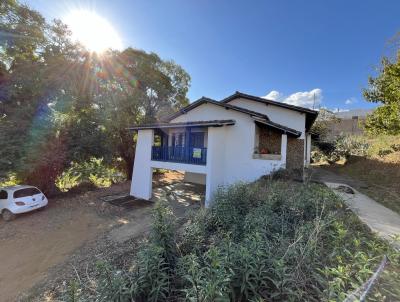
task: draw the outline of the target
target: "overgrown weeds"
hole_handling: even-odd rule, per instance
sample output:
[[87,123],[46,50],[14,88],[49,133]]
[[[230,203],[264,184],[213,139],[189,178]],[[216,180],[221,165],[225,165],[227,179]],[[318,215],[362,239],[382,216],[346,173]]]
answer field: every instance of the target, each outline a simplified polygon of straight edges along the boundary
[[151,233],[138,252],[135,262],[128,271],[102,266],[91,290],[87,290],[87,285],[75,280],[66,292],[75,293],[76,301],[248,301],[340,301],[370,277],[385,253],[391,261],[390,270],[382,279],[383,284],[370,295],[371,300],[379,301],[400,298],[400,289],[387,286],[400,281],[398,272],[400,255],[386,243],[374,237],[348,208],[325,186],[310,183],[305,184],[264,179],[252,184],[239,184],[218,190],[211,209],[204,209],[192,214],[185,226],[179,227],[169,207],[162,203],[158,204],[153,213],[154,222]]

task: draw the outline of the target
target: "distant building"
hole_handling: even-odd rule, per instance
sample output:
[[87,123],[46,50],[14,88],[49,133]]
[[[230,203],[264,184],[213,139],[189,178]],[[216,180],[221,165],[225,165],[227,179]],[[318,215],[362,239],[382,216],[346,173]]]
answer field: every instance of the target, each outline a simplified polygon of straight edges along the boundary
[[332,136],[337,136],[343,134],[362,135],[364,131],[363,125],[364,125],[366,117],[374,111],[374,109],[351,109],[353,110],[335,112],[334,114],[337,120],[329,123],[329,126]]

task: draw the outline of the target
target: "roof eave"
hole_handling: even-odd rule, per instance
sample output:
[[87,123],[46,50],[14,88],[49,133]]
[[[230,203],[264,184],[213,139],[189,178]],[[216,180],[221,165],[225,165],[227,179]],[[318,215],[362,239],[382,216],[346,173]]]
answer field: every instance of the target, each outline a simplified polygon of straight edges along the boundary
[[285,134],[287,134],[297,138],[301,136],[301,132],[291,128],[269,121],[264,121],[256,119],[254,119],[254,121],[262,124],[268,127],[270,127],[278,130]]
[[172,123],[166,123],[148,124],[140,125],[128,128],[126,129],[131,130],[139,130],[160,129],[176,128],[185,127],[218,127],[235,125],[236,121],[234,120],[213,120],[209,121],[192,121],[188,122]]

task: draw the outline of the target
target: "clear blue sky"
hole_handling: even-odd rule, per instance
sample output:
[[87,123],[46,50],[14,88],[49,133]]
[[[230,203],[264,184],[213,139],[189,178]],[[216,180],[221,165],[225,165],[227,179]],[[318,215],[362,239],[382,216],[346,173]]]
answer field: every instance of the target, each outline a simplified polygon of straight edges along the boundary
[[[155,52],[165,59],[172,59],[185,68],[192,78],[192,84],[188,95],[192,101],[204,95],[216,99],[221,99],[237,90],[262,97],[273,90],[280,92],[280,98],[284,99],[297,92],[308,92],[314,89],[322,89],[322,105],[331,108],[364,108],[373,106],[362,99],[361,89],[367,85],[368,76],[373,74],[382,56],[389,53],[388,41],[400,30],[400,0],[354,1],[344,0],[284,1],[180,0],[90,0],[30,0],[24,2],[40,12],[47,18],[63,18],[69,9],[77,7],[91,9],[109,20],[120,34],[124,45]],[[301,102],[301,97],[308,94],[297,95]]]

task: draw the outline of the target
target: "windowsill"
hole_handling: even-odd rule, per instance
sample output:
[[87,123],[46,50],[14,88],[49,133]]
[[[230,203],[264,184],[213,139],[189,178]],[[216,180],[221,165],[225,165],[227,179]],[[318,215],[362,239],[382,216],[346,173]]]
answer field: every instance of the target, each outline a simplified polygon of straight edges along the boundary
[[280,154],[253,154],[253,159],[257,159],[270,160],[281,160],[281,158],[282,158]]

